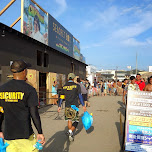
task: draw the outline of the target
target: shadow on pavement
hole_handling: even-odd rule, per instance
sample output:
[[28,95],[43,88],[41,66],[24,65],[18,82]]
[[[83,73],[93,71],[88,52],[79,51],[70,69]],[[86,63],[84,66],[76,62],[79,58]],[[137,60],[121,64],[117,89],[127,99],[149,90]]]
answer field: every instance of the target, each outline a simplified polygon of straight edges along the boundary
[[[124,126],[125,128],[124,124],[124,120],[121,125],[120,122],[115,122],[116,127],[117,129],[119,140],[120,147],[122,148],[123,140],[124,136],[123,138],[124,134]],[[117,110],[118,112],[119,113],[123,115],[125,118],[125,104],[124,106],[123,102],[119,101],[117,102],[120,106],[121,107]],[[123,152],[125,150],[120,150],[120,152]],[[119,127],[122,125],[122,128]]]
[[46,105],[48,106],[44,106],[40,108],[39,109],[39,113],[42,114],[46,112],[46,111],[52,107],[52,105]]
[[122,115],[125,116],[125,105],[120,101],[116,102],[121,106],[118,110],[118,114],[120,111]]
[[87,134],[89,134],[94,131],[94,126],[91,126],[87,131],[86,129]]
[[84,115],[82,113],[81,115],[79,118],[79,122],[75,132],[74,131],[74,135],[76,135],[80,133],[82,131],[83,127],[82,121],[81,117]]
[[69,152],[69,149],[70,143],[68,139],[68,138],[65,133],[67,132],[68,128],[69,127],[65,127],[65,130],[63,131],[56,132],[46,143],[44,147],[43,152]]
[[[46,143],[43,149],[43,152],[69,152],[70,143],[71,145],[72,143],[73,142],[69,142],[69,140],[67,136],[66,135],[67,130],[68,132],[68,127],[66,126],[64,130],[65,131],[60,131],[55,133]],[[83,114],[80,117],[80,122],[79,120],[78,126],[75,132],[74,131],[74,136],[75,136],[81,132],[83,128],[83,126],[82,122],[81,117]]]

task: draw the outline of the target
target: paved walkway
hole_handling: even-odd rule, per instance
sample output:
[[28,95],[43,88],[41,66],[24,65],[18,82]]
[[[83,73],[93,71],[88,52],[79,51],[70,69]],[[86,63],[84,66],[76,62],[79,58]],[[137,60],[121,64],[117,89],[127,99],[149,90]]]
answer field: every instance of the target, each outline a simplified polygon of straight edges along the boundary
[[[57,110],[57,106],[49,107],[50,106],[40,109],[40,110],[43,128],[46,139],[46,143],[44,147],[43,152],[119,152],[120,150],[120,146],[122,139],[120,135],[120,116],[119,112],[123,113],[124,115],[124,110],[122,105],[122,96],[112,96],[100,97],[96,96],[89,99],[92,107],[87,108],[88,113],[93,113],[94,123],[93,121],[93,126],[86,132],[83,126],[81,120],[80,122],[77,129],[75,133],[75,141],[70,143],[67,139],[65,133],[67,130],[67,123],[64,119],[64,108],[58,116]],[[80,114],[82,117],[83,113],[82,108],[80,105]]]

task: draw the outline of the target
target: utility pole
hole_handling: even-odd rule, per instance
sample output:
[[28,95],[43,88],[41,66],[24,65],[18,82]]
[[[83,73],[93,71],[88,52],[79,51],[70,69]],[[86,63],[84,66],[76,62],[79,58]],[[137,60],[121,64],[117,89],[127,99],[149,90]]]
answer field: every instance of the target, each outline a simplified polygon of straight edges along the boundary
[[136,53],[136,76],[137,74],[137,51]]
[[116,88],[117,86],[117,72],[118,66],[116,66],[116,70],[115,74],[116,80]]

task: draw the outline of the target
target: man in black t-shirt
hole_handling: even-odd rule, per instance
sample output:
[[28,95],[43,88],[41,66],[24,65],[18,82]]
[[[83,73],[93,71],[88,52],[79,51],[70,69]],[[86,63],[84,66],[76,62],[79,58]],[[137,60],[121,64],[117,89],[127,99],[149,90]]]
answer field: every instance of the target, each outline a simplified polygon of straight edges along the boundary
[[[38,98],[36,90],[30,85],[26,83],[27,67],[30,65],[21,60],[17,60],[12,63],[11,68],[11,72],[13,72],[13,80],[11,80],[0,87],[0,106],[2,106],[4,110],[4,117],[5,123],[3,133],[0,129],[0,138],[4,138],[5,140],[9,145],[6,150],[8,151],[6,152],[33,152],[31,151],[37,152],[38,150],[33,148],[33,146],[36,142],[36,139],[34,138],[34,134],[31,123],[31,117],[33,121],[36,128],[38,132],[37,137],[37,141],[41,140],[40,144],[44,145],[45,143],[45,138],[42,132],[40,116],[39,115],[37,105],[38,107]],[[0,122],[4,121],[1,118]],[[0,128],[1,129],[1,125]]]
[[86,107],[85,107],[81,93],[81,90],[80,85],[79,85],[75,83],[74,82],[75,75],[73,73],[69,73],[68,78],[68,82],[63,86],[63,90],[62,88],[59,104],[58,111],[59,113],[61,109],[61,105],[64,98],[65,100],[65,120],[69,121],[68,122],[68,129],[67,135],[69,136],[69,140],[72,141],[74,140],[73,136],[73,132],[76,128],[78,124],[79,120],[79,112],[78,106],[79,108],[78,98],[79,98],[81,103],[83,107],[83,111],[85,112],[86,111]]

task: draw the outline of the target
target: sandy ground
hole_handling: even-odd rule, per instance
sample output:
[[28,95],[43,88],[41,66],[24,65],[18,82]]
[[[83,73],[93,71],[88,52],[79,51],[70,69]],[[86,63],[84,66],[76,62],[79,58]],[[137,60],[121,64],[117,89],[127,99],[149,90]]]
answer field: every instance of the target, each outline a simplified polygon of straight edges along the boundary
[[[43,149],[43,152],[120,152],[121,143],[122,141],[122,137],[120,134],[120,111],[122,114],[122,121],[124,117],[124,110],[122,102],[122,96],[108,96],[104,97],[98,96],[100,97],[96,96],[89,99],[91,104],[91,107],[87,108],[88,113],[93,113],[93,117],[94,121],[92,126],[87,132],[83,127],[82,122],[80,121],[76,131],[75,134],[75,138],[74,142],[69,142],[65,134],[67,130],[67,123],[64,119],[64,107],[63,109],[60,113],[58,116],[57,110],[57,106],[49,106],[40,109],[43,131],[46,138],[46,143]],[[80,116],[84,115],[83,114],[82,108],[80,105]]]

